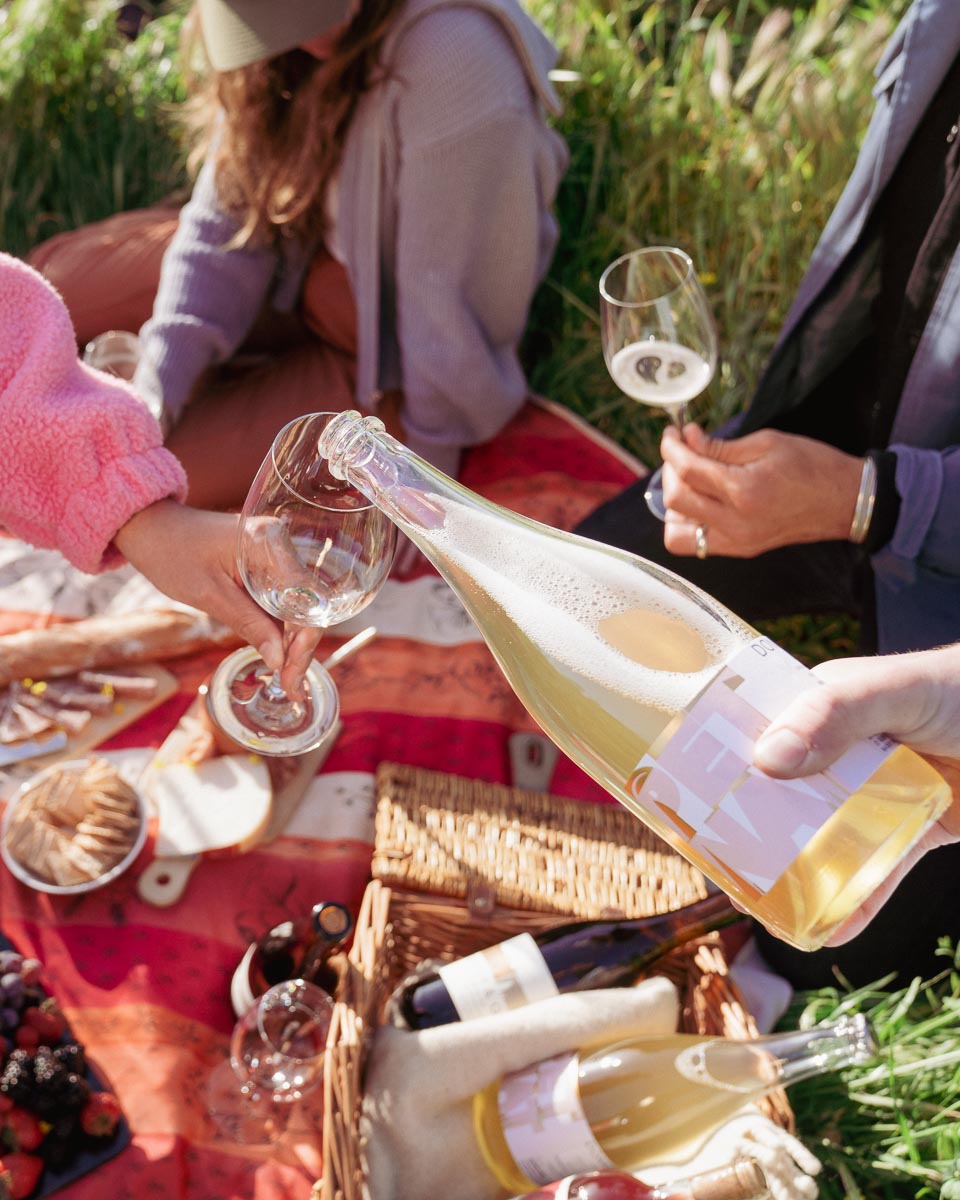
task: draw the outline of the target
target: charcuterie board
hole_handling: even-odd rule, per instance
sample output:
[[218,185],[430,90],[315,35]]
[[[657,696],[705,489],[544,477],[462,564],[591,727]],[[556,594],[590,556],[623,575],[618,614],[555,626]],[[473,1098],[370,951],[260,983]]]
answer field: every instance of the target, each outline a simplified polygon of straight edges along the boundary
[[[142,664],[123,672],[129,678],[155,682],[156,686],[149,696],[115,695],[105,711],[92,713],[89,721],[80,732],[61,731],[66,737],[58,737],[51,731],[47,731],[30,740],[39,743],[38,751],[46,739],[56,748],[47,753],[37,753],[16,761],[15,756],[21,743],[15,742],[0,745],[0,782],[19,783],[46,766],[82,756],[89,750],[100,745],[175,694],[179,686],[178,679],[170,672],[157,664]],[[9,689],[1,688],[0,699],[4,698]],[[15,761],[6,761],[8,755]]]

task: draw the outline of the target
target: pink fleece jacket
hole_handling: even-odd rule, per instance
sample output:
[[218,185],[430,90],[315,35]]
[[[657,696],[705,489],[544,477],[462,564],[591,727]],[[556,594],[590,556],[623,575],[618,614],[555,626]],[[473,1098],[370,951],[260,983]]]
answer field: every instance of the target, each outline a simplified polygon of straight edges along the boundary
[[0,523],[16,536],[39,547],[59,549],[76,567],[91,574],[123,561],[111,539],[133,514],[165,496],[182,500],[186,494],[186,477],[177,459],[162,446],[161,429],[129,385],[83,365],[78,359],[74,332],[66,308],[56,291],[35,271],[16,258],[0,253]]

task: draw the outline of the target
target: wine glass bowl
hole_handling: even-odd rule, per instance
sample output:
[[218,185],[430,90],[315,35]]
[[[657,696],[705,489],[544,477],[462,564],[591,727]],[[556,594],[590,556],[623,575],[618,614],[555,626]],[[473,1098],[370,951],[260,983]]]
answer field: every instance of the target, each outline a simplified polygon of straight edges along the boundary
[[[687,405],[707,388],[715,372],[718,352],[716,326],[692,260],[685,252],[674,247],[651,247],[624,254],[607,267],[600,279],[601,340],[605,363],[613,380],[626,395],[639,403],[663,409],[676,427],[682,429]],[[652,478],[646,499],[655,515],[664,518],[662,499]]]
[[294,1105],[316,1089],[322,1080],[325,1050],[334,1008],[333,997],[321,987],[299,978],[273,985],[253,1002],[232,1028],[228,1057],[211,1074],[206,1083],[207,1110],[221,1134],[233,1141],[246,1144],[268,1144],[284,1134]]
[[[279,432],[254,481],[241,513],[237,538],[238,569],[249,594],[269,613],[284,622],[286,645],[299,626],[326,628],[355,616],[373,600],[390,571],[396,546],[396,526],[352,485],[334,477],[317,450],[318,437],[335,414],[315,413],[293,420]],[[289,697],[255,651],[248,647],[236,651],[219,666],[208,689],[207,704],[212,719],[238,744],[265,755],[286,755],[306,752],[321,743],[335,725],[340,712],[335,683],[320,663],[312,663],[297,697]]]
[[333,1009],[333,1001],[328,993],[316,985],[299,979],[285,981],[268,989],[235,1024],[230,1041],[230,1063],[240,1082],[241,1095],[251,1098],[268,1097],[272,1103],[292,1103],[317,1086],[322,1075],[323,1057]]

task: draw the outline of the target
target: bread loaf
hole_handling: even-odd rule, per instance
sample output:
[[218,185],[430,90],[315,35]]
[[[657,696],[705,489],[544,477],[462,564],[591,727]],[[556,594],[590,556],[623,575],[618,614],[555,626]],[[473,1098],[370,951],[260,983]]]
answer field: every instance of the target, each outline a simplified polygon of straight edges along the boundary
[[46,679],[100,667],[162,660],[183,656],[212,647],[231,648],[240,644],[240,639],[230,630],[198,612],[175,610],[151,610],[114,616],[95,617],[36,630],[28,630],[0,637],[0,686],[25,678]]

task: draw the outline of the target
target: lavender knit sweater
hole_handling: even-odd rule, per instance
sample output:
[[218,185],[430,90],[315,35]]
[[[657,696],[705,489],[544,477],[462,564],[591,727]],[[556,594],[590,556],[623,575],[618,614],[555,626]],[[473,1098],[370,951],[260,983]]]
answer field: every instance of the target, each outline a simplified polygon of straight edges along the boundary
[[[545,120],[560,109],[548,75],[556,50],[514,0],[409,0],[384,46],[385,81],[362,97],[347,137],[340,169],[337,232],[356,300],[358,323],[357,403],[368,409],[377,390],[404,389],[406,442],[441,468],[455,473],[461,448],[493,437],[520,407],[528,391],[517,353],[532,295],[545,273],[558,236],[551,208],[567,159],[566,146]],[[229,358],[243,341],[266,297],[280,310],[294,305],[312,246],[298,246],[282,260],[266,248],[224,249],[237,225],[218,206],[211,164],[203,168],[164,262],[154,314],[143,328],[144,359],[135,381],[139,391],[158,397],[175,419],[204,368]]]
[[70,318],[60,296],[38,273],[19,260],[0,253],[0,482],[0,523],[17,536],[39,547],[59,549],[76,567],[91,573],[122,561],[110,542],[119,528],[138,511],[161,498],[186,496],[186,477],[176,458],[162,447],[159,426],[128,385],[80,364]]

